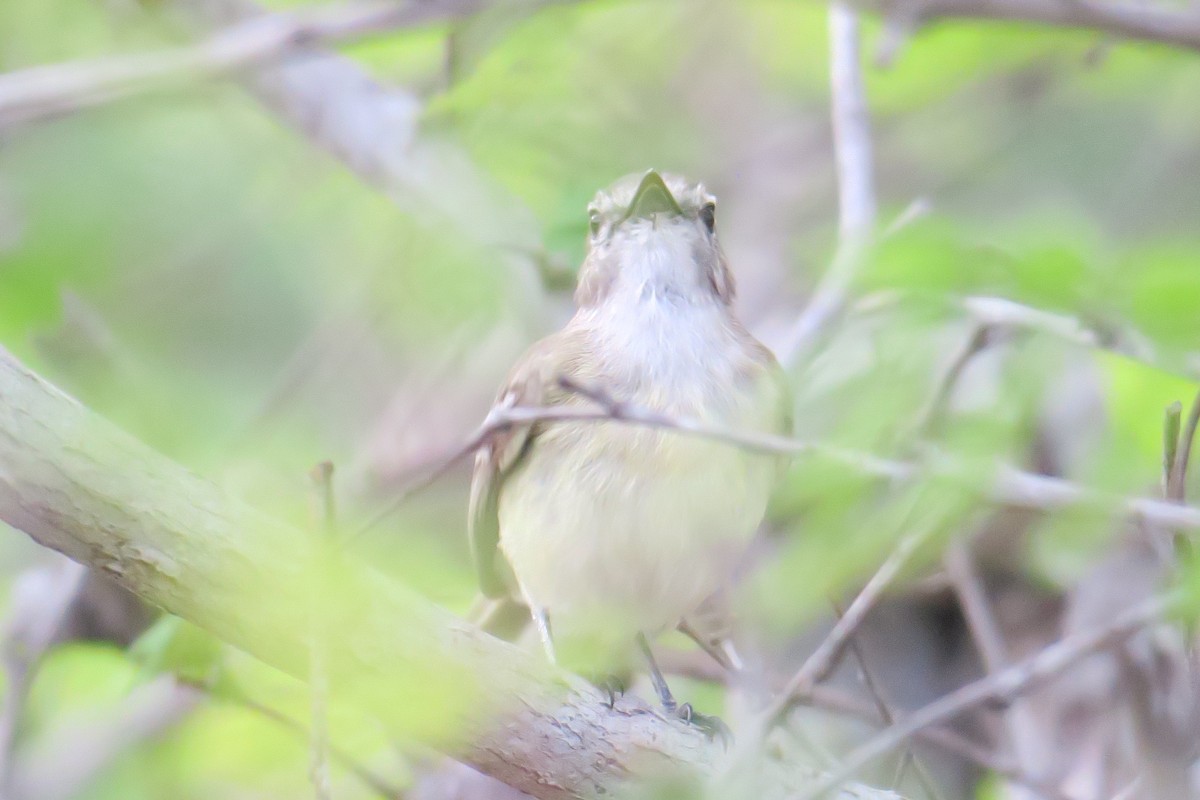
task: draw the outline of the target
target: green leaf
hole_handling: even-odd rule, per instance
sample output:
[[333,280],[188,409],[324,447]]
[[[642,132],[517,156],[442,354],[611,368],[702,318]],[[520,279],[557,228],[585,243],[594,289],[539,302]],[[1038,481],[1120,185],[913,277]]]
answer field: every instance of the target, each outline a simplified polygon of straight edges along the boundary
[[172,673],[182,681],[210,687],[217,684],[223,667],[224,645],[209,633],[175,615],[164,615],[130,646],[129,655],[139,666],[139,679],[144,681],[158,674]]

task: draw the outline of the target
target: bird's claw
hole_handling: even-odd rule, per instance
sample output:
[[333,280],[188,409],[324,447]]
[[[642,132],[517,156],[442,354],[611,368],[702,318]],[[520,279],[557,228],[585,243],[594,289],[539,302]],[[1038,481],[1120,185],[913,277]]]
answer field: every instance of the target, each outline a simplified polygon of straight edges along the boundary
[[700,714],[694,710],[690,703],[684,703],[674,710],[675,715],[681,720],[703,731],[711,741],[719,739],[724,748],[728,750],[733,742],[733,735],[731,730],[718,716]]
[[623,696],[626,688],[624,682],[620,677],[614,676],[608,676],[595,682],[596,687],[606,696],[605,704],[610,711],[615,707],[615,703],[618,696]]

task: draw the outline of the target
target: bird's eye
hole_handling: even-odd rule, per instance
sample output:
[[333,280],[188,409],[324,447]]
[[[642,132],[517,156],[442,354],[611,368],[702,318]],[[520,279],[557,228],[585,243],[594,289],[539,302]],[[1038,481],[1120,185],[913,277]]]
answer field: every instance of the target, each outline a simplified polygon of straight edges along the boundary
[[589,210],[589,227],[591,236],[596,237],[600,231],[601,223],[601,217],[598,211],[594,210]]
[[714,231],[715,225],[715,203],[709,202],[704,205],[700,210],[699,215],[710,234]]

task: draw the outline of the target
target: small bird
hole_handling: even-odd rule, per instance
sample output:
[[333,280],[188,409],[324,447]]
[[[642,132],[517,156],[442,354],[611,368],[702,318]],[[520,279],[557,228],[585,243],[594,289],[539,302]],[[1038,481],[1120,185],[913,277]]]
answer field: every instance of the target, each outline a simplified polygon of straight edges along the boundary
[[[615,661],[635,643],[649,661],[650,673],[665,709],[702,725],[687,705],[677,706],[650,653],[647,638],[681,625],[724,585],[761,521],[781,460],[710,439],[618,421],[555,422],[505,428],[477,451],[469,510],[472,551],[482,589],[491,598],[517,593],[529,607],[548,656],[554,661],[564,635]],[[627,176],[596,195],[589,208],[590,233],[575,295],[576,312],[563,329],[534,344],[516,364],[496,400],[495,409],[590,405],[589,393],[680,418],[749,431],[791,434],[791,396],[774,355],[749,334],[733,313],[734,281],[716,236],[716,199],[700,184],[653,171]]]

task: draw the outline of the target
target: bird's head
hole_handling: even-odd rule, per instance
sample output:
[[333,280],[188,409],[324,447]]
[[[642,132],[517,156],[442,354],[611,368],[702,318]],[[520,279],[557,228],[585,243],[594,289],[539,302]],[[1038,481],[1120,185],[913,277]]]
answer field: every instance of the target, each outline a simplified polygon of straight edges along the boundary
[[576,301],[581,308],[592,307],[611,299],[648,300],[675,303],[715,302],[727,306],[733,301],[733,280],[718,242],[715,224],[716,200],[700,183],[691,183],[681,176],[652,170],[625,176],[607,189],[599,191],[588,208],[589,224],[588,253],[580,272]]

